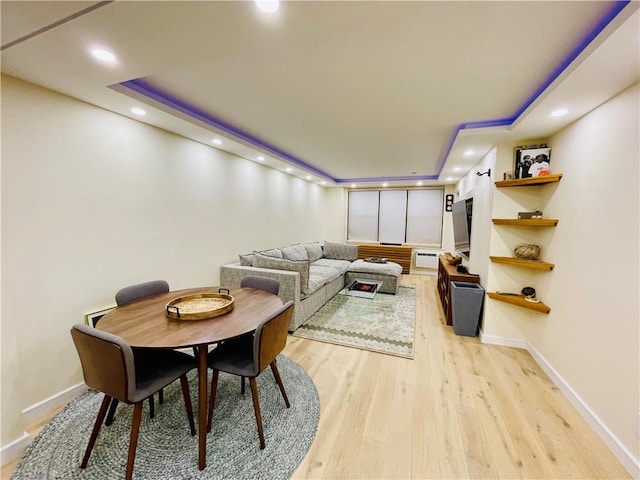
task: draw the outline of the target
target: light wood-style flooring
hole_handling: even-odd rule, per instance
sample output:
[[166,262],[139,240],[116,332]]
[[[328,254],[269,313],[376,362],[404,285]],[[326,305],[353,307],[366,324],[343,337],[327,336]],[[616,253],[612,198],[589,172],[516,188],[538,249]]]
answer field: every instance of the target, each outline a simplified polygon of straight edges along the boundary
[[[407,359],[291,337],[284,353],[305,368],[316,384],[321,402],[321,416],[315,440],[308,454],[295,473],[294,479],[456,479],[460,478],[507,479],[525,478],[530,479],[627,479],[631,478],[604,444],[525,350],[481,344],[477,338],[456,336],[442,321],[442,313],[437,299],[435,277],[422,275],[402,275],[402,284],[415,286],[417,299],[414,360]],[[2,468],[2,478],[9,478],[16,466],[15,462]],[[28,431],[36,432],[40,426],[34,424]]]

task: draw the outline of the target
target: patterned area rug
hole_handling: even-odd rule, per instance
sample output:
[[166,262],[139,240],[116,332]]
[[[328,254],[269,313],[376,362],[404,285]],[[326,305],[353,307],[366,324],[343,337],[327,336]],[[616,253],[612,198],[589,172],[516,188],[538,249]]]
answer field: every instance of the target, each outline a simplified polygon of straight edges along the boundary
[[[266,446],[265,450],[260,450],[256,424],[249,387],[243,397],[240,392],[240,378],[220,373],[212,430],[207,436],[207,468],[198,471],[198,437],[190,435],[179,381],[164,389],[164,404],[158,405],[157,396],[155,418],[149,419],[147,401],[144,405],[143,416],[133,475],[134,479],[289,479],[306,454],[314,438],[319,418],[319,397],[313,381],[299,365],[281,354],[278,358],[279,368],[291,405],[287,410],[270,368],[257,378]],[[79,468],[103,395],[90,390],[73,401],[50,422],[30,445],[12,479],[116,479],[124,477],[133,407],[120,403],[113,424],[109,427],[103,426],[86,469]],[[192,371],[189,376],[195,419],[197,424],[197,383],[196,372]]]
[[400,286],[396,295],[386,294],[377,294],[373,300],[342,295],[336,295],[307,321],[294,332],[294,336],[409,358],[413,358],[415,311],[415,288]]

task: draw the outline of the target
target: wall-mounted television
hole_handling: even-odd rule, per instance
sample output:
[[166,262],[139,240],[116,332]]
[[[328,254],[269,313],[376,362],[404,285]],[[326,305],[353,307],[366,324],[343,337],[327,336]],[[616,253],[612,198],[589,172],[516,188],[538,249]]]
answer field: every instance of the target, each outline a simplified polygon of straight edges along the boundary
[[452,217],[454,236],[454,246],[456,251],[468,259],[470,255],[470,244],[473,208],[473,198],[466,199],[460,200],[452,204]]

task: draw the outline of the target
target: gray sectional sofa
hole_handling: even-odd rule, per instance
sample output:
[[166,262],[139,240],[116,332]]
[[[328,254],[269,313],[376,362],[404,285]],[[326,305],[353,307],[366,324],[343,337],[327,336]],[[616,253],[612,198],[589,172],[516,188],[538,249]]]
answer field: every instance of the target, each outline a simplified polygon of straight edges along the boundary
[[308,319],[322,306],[345,286],[345,274],[358,256],[358,246],[343,243],[327,242],[323,245],[317,242],[299,244],[241,255],[239,262],[221,266],[220,281],[222,286],[234,287],[239,286],[241,278],[248,275],[261,276],[277,279],[280,283],[279,297],[284,301],[294,300],[294,314],[289,327],[289,331],[294,331]]

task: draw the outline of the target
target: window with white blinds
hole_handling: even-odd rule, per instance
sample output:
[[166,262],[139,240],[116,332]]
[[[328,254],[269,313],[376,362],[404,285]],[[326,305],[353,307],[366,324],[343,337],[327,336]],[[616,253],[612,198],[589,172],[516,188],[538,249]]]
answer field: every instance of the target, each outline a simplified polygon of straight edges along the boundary
[[408,190],[354,191],[349,192],[348,221],[348,240],[366,242],[394,243],[399,244],[405,243],[440,246],[442,233],[443,199],[443,189],[414,189]]

